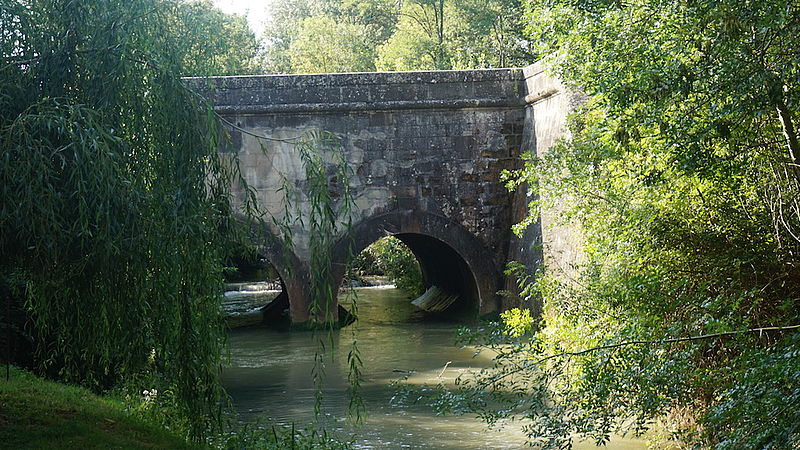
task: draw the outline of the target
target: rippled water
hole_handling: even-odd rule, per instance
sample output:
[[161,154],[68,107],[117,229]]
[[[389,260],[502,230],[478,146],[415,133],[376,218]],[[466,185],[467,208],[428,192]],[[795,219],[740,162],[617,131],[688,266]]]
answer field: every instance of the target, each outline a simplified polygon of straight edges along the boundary
[[[364,380],[361,391],[368,409],[366,424],[353,428],[336,419],[332,419],[335,427],[346,437],[355,436],[357,447],[367,449],[402,448],[457,449],[524,448],[524,436],[513,424],[499,431],[491,429],[475,418],[464,416],[436,416],[429,407],[422,405],[401,405],[392,400],[396,390],[388,384],[405,376],[408,383],[431,384],[452,381],[459,373],[488,365],[488,358],[473,358],[473,350],[458,348],[453,344],[456,324],[425,321],[421,313],[397,289],[377,288],[357,289],[359,320],[353,325],[333,334],[333,350],[328,349],[324,387],[323,411],[329,418],[345,417],[347,404],[347,355],[355,338],[364,364]],[[248,421],[264,415],[280,423],[295,423],[301,427],[313,419],[314,391],[311,374],[319,339],[308,332],[282,332],[261,328],[231,330],[229,341],[231,364],[224,372],[223,381],[242,420]],[[644,442],[636,440],[615,440],[606,448],[627,449],[644,449]],[[590,445],[580,445],[575,448],[595,448]],[[341,302],[346,305],[349,300],[344,297]]]

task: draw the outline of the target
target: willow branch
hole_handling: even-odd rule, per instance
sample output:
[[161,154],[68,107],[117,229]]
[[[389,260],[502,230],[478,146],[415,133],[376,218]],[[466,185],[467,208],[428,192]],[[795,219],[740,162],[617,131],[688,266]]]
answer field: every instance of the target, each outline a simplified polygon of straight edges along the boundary
[[226,119],[215,111],[214,110],[214,115],[225,125],[231,128],[243,133],[259,139],[274,142],[280,142],[287,143],[295,145],[301,143],[304,138],[303,134],[294,137],[286,138],[275,138],[253,132],[238,126],[230,121]]
[[537,365],[552,359],[565,356],[577,356],[602,350],[608,350],[633,345],[649,345],[696,341],[757,332],[760,333],[771,331],[788,331],[800,329],[800,324],[796,325],[754,328],[743,330],[715,333],[693,336],[655,340],[635,340],[594,347],[574,352],[563,352],[547,356],[536,361],[534,364]]
[[[122,46],[118,44],[117,45],[99,48],[78,49],[64,53],[67,55],[77,55],[109,51],[118,49]],[[0,68],[0,72],[4,71],[10,67],[15,66],[27,65],[52,55],[53,54],[43,54],[31,58],[20,60],[12,61]]]
[[634,345],[651,345],[684,342],[704,340],[756,332],[761,333],[771,331],[788,331],[800,329],[800,324],[795,325],[755,328],[735,331],[715,333],[693,336],[655,340],[636,340],[626,341],[608,345],[598,346],[572,352],[561,352],[541,358],[535,361],[522,364],[514,369],[491,378],[491,383],[495,383],[507,377],[520,371],[536,367],[549,360],[564,357],[578,356],[603,350],[609,350]]

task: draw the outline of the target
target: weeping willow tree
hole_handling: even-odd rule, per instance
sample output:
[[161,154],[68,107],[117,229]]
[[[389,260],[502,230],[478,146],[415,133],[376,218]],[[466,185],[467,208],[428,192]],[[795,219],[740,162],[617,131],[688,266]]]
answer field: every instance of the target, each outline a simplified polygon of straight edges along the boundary
[[177,75],[184,73],[185,39],[174,39],[175,20],[182,3],[159,0],[32,0],[4,2],[0,6],[0,280],[6,310],[24,311],[24,321],[11,324],[6,314],[3,325],[31,343],[33,367],[40,373],[102,389],[121,384],[158,393],[161,402],[170,404],[191,436],[198,437],[215,422],[222,394],[218,376],[224,333],[219,306],[223,253],[231,228],[228,188],[234,171],[217,156],[221,136],[211,111],[185,89]]

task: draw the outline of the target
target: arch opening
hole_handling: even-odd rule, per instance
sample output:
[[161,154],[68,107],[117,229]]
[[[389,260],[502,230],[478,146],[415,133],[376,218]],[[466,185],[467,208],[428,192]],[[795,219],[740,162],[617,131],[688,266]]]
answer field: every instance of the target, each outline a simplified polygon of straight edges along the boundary
[[[445,297],[456,297],[444,309],[434,311],[445,318],[459,320],[477,317],[480,300],[478,289],[474,274],[465,260],[458,252],[445,242],[427,235],[415,233],[400,233],[395,236],[400,240],[414,253],[420,266],[425,293],[433,293],[432,289],[439,289]],[[419,302],[420,306],[425,309],[424,302]]]
[[416,312],[410,320],[431,319],[457,321],[475,318],[478,312],[479,294],[475,278],[466,261],[448,244],[436,238],[421,233],[398,233],[380,238],[364,248],[356,257],[343,281],[343,285],[368,286],[378,286],[392,284],[401,291],[409,303],[414,305]]
[[395,209],[366,218],[353,226],[350,231],[337,242],[334,254],[334,280],[338,285],[344,276],[351,251],[358,254],[370,244],[386,236],[394,236],[408,246],[419,263],[425,289],[435,286],[450,294],[458,297],[459,301],[454,303],[454,308],[438,315],[444,318],[469,320],[492,315],[499,311],[500,305],[498,293],[502,285],[503,277],[490,251],[480,239],[460,224],[438,214],[422,210]]
[[286,314],[289,304],[284,281],[277,269],[265,256],[256,250],[248,248],[238,248],[228,257],[223,271],[224,285],[223,313],[227,324],[230,328],[257,325],[274,321]]

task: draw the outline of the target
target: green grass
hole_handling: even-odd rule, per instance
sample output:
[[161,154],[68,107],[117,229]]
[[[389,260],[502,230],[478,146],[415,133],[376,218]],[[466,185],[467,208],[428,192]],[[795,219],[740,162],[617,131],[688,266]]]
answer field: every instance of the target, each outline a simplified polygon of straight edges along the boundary
[[124,403],[115,399],[98,396],[85,389],[44,380],[20,369],[12,368],[10,380],[6,381],[4,367],[0,374],[0,448],[19,449],[160,448],[174,449],[195,448],[178,436],[125,410]]

